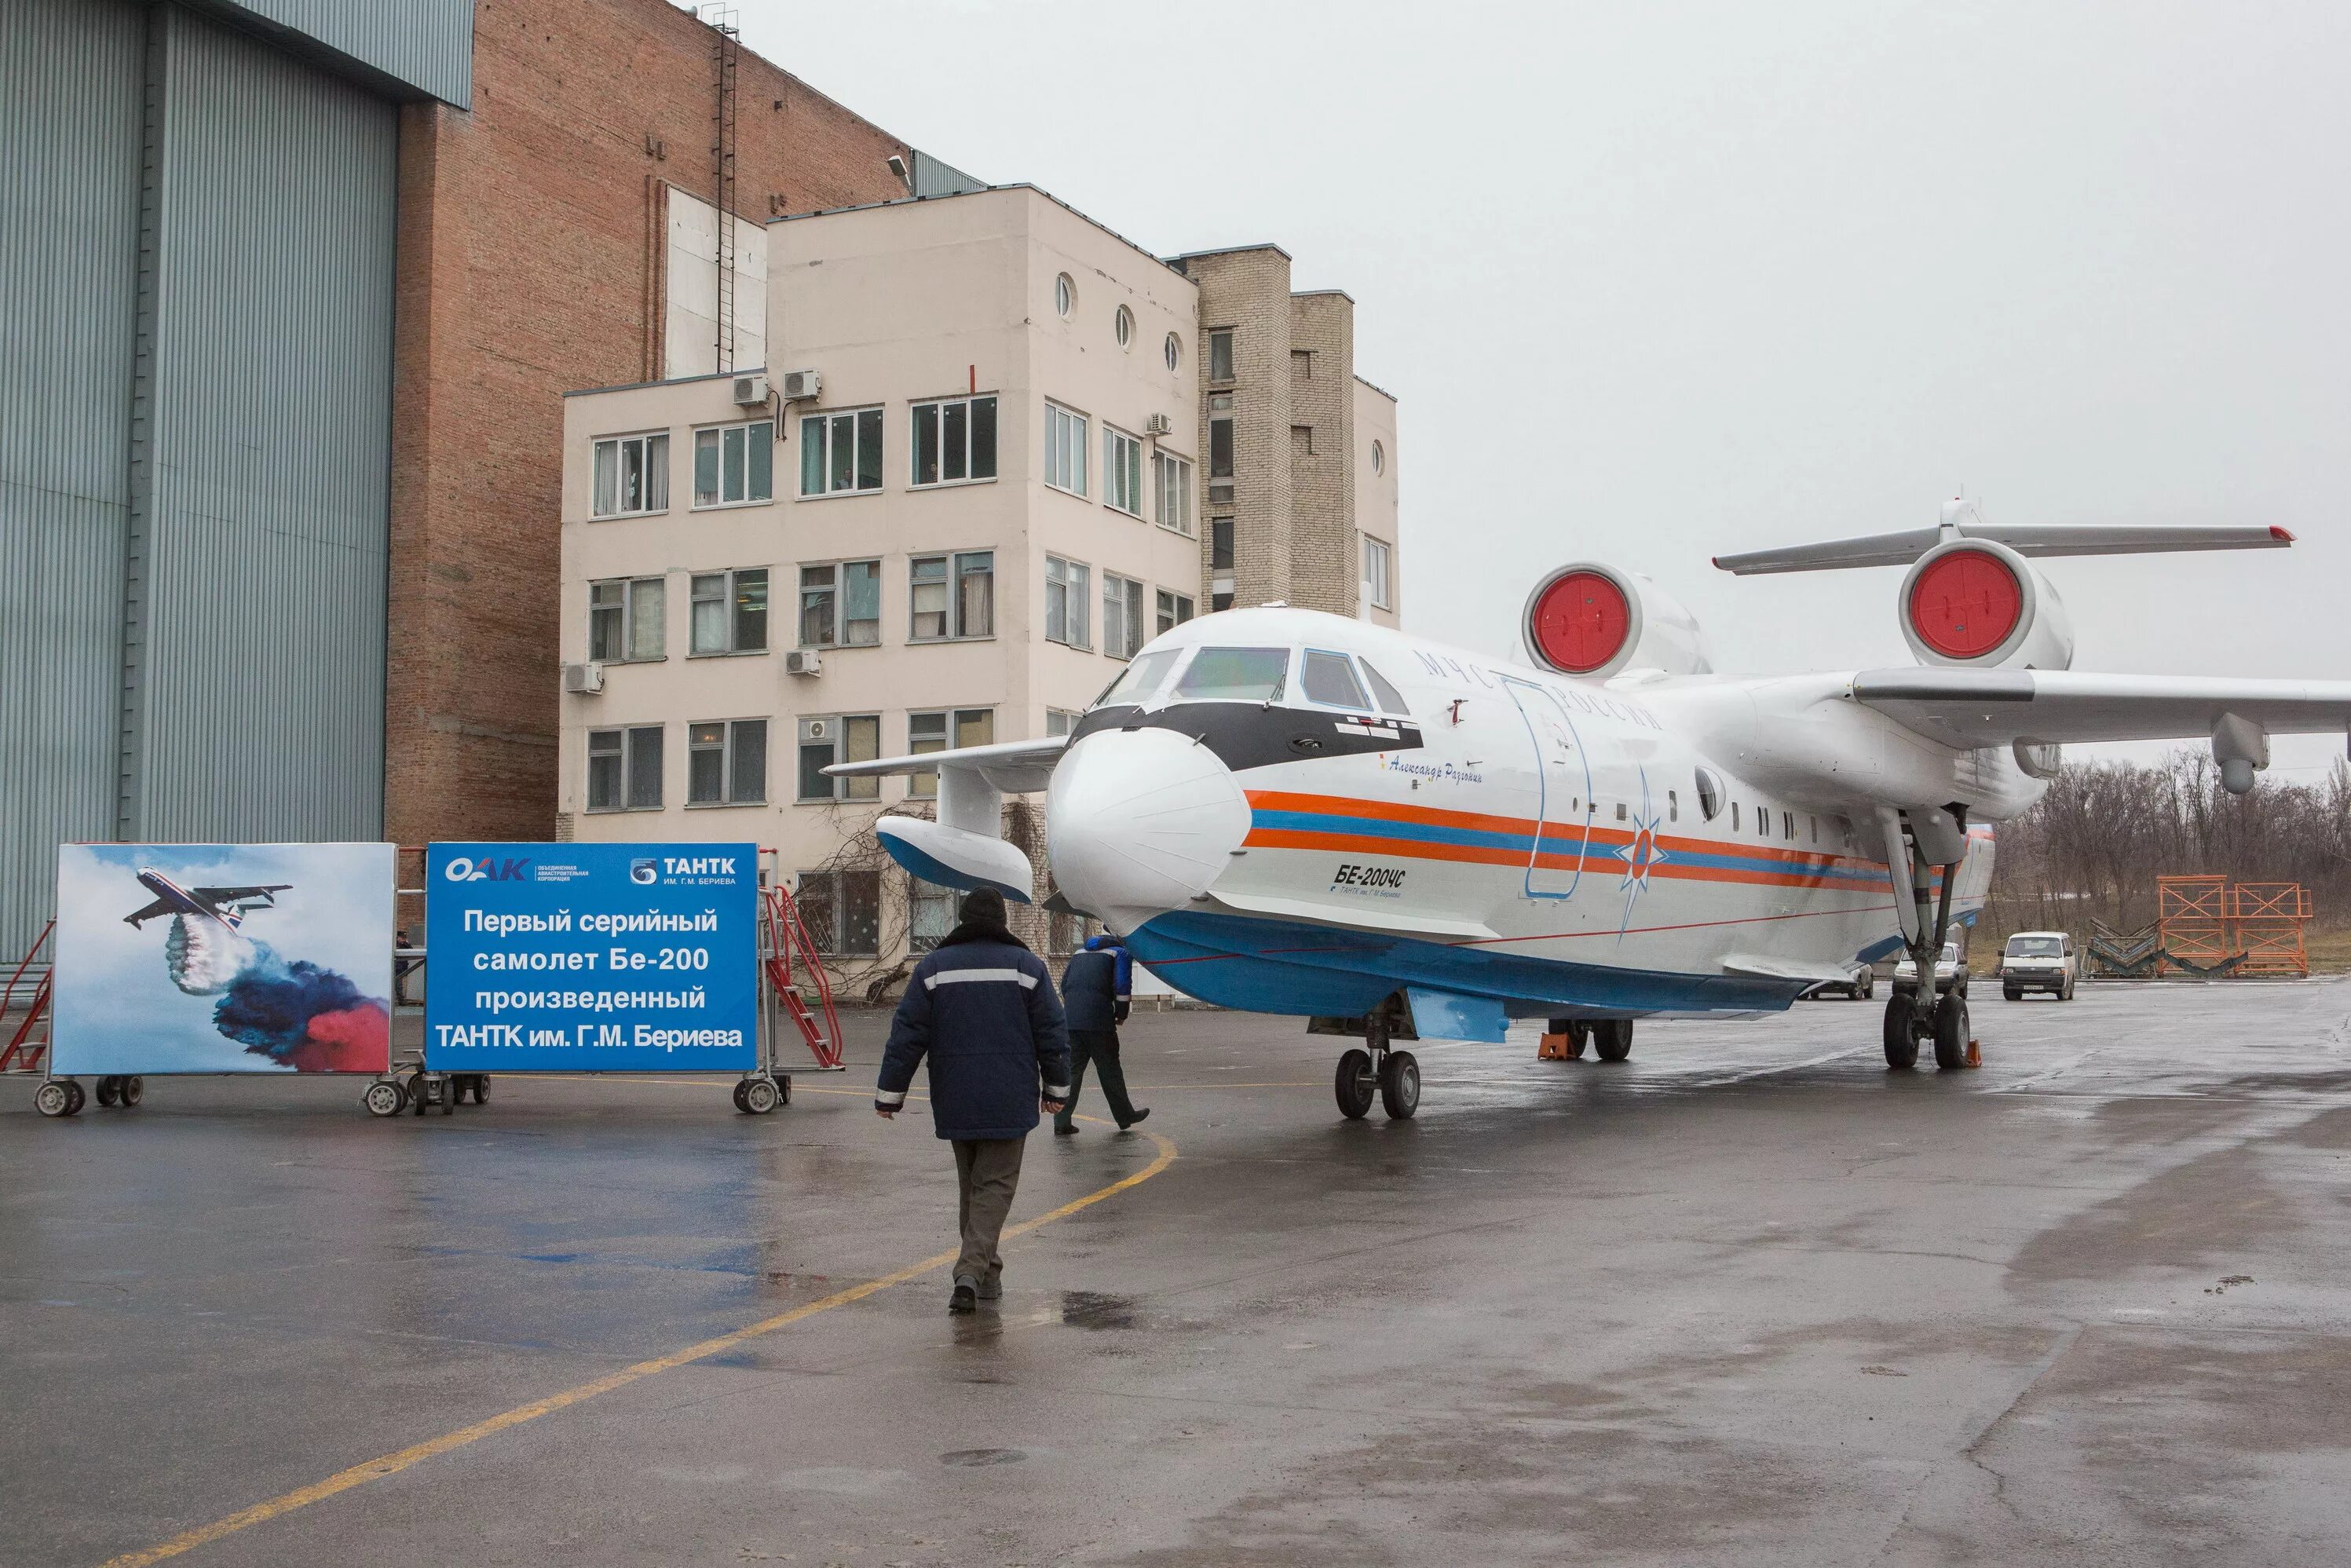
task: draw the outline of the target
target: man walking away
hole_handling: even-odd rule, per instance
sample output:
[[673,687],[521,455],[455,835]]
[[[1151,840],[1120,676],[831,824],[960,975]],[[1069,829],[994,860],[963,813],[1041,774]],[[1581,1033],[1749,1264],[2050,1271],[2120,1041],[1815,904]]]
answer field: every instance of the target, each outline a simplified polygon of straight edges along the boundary
[[1096,1063],[1103,1094],[1122,1132],[1144,1119],[1150,1112],[1132,1106],[1123,1071],[1116,1026],[1127,1020],[1131,1007],[1132,965],[1130,954],[1113,936],[1097,936],[1069,961],[1062,982],[1072,1061],[1071,1087],[1068,1102],[1055,1117],[1056,1135],[1069,1135],[1080,1131],[1071,1118],[1089,1061]]
[[961,1251],[955,1267],[949,1312],[967,1314],[980,1299],[998,1300],[1001,1293],[1000,1235],[1016,1192],[1026,1137],[1045,1113],[1061,1113],[1071,1092],[1065,1017],[1046,967],[1008,929],[1003,895],[985,887],[963,898],[956,928],[916,966],[895,1015],[877,1082],[875,1110],[887,1120],[903,1108],[917,1064],[929,1056],[929,1086],[936,1134],[952,1144],[959,1181]]

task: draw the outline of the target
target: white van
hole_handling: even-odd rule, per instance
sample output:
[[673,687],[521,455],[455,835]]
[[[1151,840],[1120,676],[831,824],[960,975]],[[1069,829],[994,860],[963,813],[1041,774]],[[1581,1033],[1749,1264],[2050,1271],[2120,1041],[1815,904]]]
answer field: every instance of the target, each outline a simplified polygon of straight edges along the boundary
[[2047,991],[2062,1001],[2072,1000],[2079,975],[2079,952],[2067,932],[2021,932],[2010,936],[2001,960],[2000,972],[2005,999],[2015,1002],[2028,990]]

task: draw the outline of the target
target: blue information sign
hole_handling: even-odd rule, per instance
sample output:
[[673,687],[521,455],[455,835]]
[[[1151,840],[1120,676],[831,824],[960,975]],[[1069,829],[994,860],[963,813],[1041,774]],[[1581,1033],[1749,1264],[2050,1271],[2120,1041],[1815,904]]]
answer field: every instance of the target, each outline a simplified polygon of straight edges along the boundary
[[751,843],[433,843],[427,860],[425,1065],[434,1071],[747,1071],[757,1060],[757,862]]

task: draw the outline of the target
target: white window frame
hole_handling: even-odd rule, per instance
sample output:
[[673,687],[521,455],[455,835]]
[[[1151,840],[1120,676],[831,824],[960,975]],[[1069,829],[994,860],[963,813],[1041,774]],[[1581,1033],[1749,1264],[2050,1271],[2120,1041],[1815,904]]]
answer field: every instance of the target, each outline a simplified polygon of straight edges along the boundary
[[1197,612],[1196,600],[1194,596],[1178,593],[1170,589],[1161,588],[1156,591],[1155,604],[1155,636],[1162,634],[1195,618]]
[[[598,814],[638,810],[661,810],[664,787],[664,725],[653,725],[597,727],[586,731],[586,765],[582,780],[583,811]],[[594,805],[595,762],[601,755],[618,758],[618,804]],[[650,735],[655,797],[648,803],[632,803],[630,789],[636,773],[639,750]],[[608,749],[599,746],[608,737],[617,743]]]
[[[1045,560],[1042,625],[1046,641],[1082,651],[1091,651],[1092,571],[1088,563],[1049,554]],[[1056,591],[1061,599],[1061,635],[1055,635],[1054,622]]]
[[1154,478],[1157,524],[1186,538],[1196,537],[1193,499],[1194,463],[1189,459],[1163,450],[1153,455]]
[[[669,463],[669,431],[662,430],[593,438],[591,444],[590,520],[657,515],[668,510]],[[640,504],[632,508],[620,505],[619,478],[631,448],[635,450],[640,477]],[[604,465],[607,450],[613,454],[609,500]]]
[[1050,400],[1045,402],[1043,481],[1047,486],[1083,498],[1089,495],[1087,467],[1091,417]]
[[[694,434],[695,460],[692,510],[700,511],[766,504],[773,501],[774,423],[770,418],[695,427]],[[740,435],[736,444],[738,467],[736,476],[739,494],[727,496],[727,437]],[[764,451],[768,472],[766,488],[755,492],[752,485],[753,452]],[[709,500],[704,499],[702,465],[705,445],[710,453],[716,486]]]
[[[992,392],[925,399],[910,404],[908,425],[909,488],[930,489],[997,482],[1002,442],[1001,406],[997,393]],[[963,476],[946,476],[946,412],[955,406],[964,407]],[[977,455],[976,408],[982,403],[989,406],[991,432],[987,461],[990,471],[984,475],[973,473]],[[925,481],[920,473],[923,425],[926,416],[931,424],[941,472],[938,477]]]
[[[588,653],[590,661],[600,664],[660,662],[665,658],[665,577],[597,579],[590,583]],[[597,657],[597,621],[599,614],[609,610],[620,617],[619,643],[622,651],[617,658]],[[649,601],[653,607],[652,652],[643,651],[638,643],[640,601]],[[619,589],[619,603],[601,606],[596,601],[597,591],[605,589]]]
[[1145,632],[1145,584],[1140,580],[1105,571],[1102,574],[1102,627],[1104,654],[1122,661],[1130,659],[1151,640]]
[[1364,532],[1362,536],[1362,558],[1364,597],[1372,607],[1383,610],[1393,610],[1394,594],[1393,546],[1388,542]]
[[[884,487],[886,453],[885,412],[882,404],[814,412],[800,417],[801,456],[798,499],[808,501],[880,494]],[[852,441],[849,485],[832,485],[833,431],[837,423],[847,420]],[[863,469],[862,444],[865,437],[865,416],[872,415],[871,434],[875,446],[872,485],[860,483]],[[821,440],[822,450],[817,460],[824,487],[813,491],[807,488],[811,440]]]
[[[846,761],[872,761],[881,756],[881,715],[872,713],[799,715],[793,727],[791,760],[792,794],[795,804],[827,804],[838,801],[869,801],[880,799],[879,777],[827,778],[821,793],[806,793],[804,769],[809,755],[820,747],[831,759],[824,767]],[[867,756],[849,756],[850,726],[862,722],[872,726]],[[822,737],[810,736],[811,727],[828,726]]]
[[[908,738],[906,755],[914,756],[993,742],[995,732],[993,706],[970,708],[910,711],[907,716]],[[937,792],[937,772],[934,770],[908,775],[908,799],[935,799]],[[963,738],[967,725],[986,728],[986,736],[967,741]],[[935,733],[917,734],[918,726],[928,731],[935,724]]]
[[1084,716],[1081,711],[1049,707],[1046,712],[1043,734],[1048,738],[1072,734]]
[[[862,558],[831,562],[803,562],[799,567],[795,606],[794,645],[800,648],[857,648],[881,645],[881,559]],[[846,574],[852,568],[872,568],[875,589],[875,615],[858,619],[872,626],[872,639],[863,642],[847,640],[844,635],[852,622],[846,612]],[[834,636],[831,641],[810,641],[807,636],[808,598],[813,592],[821,592],[831,597]],[[826,573],[829,580],[821,585],[810,582],[810,573]]]
[[[933,643],[991,640],[995,634],[994,550],[983,549],[927,553],[909,558],[909,603],[908,643]],[[927,636],[918,633],[914,617],[921,613],[914,591],[920,586],[914,573],[925,563],[946,562],[946,601],[944,616],[945,635]],[[962,584],[967,576],[980,575],[965,564],[984,558],[988,560],[986,574],[990,578],[986,627],[975,630],[967,625]]]
[[[687,810],[702,810],[766,804],[767,799],[769,720],[762,716],[724,720],[690,721],[687,726]],[[751,726],[758,726],[759,789],[757,794],[737,794],[738,761],[746,745],[745,729]],[[695,798],[694,762],[697,754],[713,750],[720,755],[719,795],[716,800],[699,800]],[[714,727],[720,731],[716,746],[698,737],[697,732]]]
[[[761,568],[689,573],[688,658],[701,658],[766,654],[772,649],[773,578],[772,569]],[[721,604],[724,647],[698,647],[697,608],[709,601],[703,596],[703,585],[715,579],[723,582],[723,595],[716,601]],[[760,579],[760,641],[757,646],[743,645],[743,579],[755,576]]]
[[1103,506],[1141,520],[1144,516],[1142,440],[1105,422],[1103,427],[1104,460],[1102,469],[1104,486]]

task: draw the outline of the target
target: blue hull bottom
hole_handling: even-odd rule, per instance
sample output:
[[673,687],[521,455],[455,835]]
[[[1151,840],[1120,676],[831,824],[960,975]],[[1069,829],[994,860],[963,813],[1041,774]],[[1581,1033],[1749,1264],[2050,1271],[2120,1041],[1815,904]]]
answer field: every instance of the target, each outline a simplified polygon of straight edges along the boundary
[[1224,1007],[1275,1014],[1360,1017],[1400,988],[1414,987],[1490,1000],[1512,1017],[1626,1016],[1662,1012],[1785,1010],[1812,982],[1631,970],[1494,952],[1487,949],[1265,919],[1176,911],[1154,918],[1126,939],[1134,956],[1186,994]]

